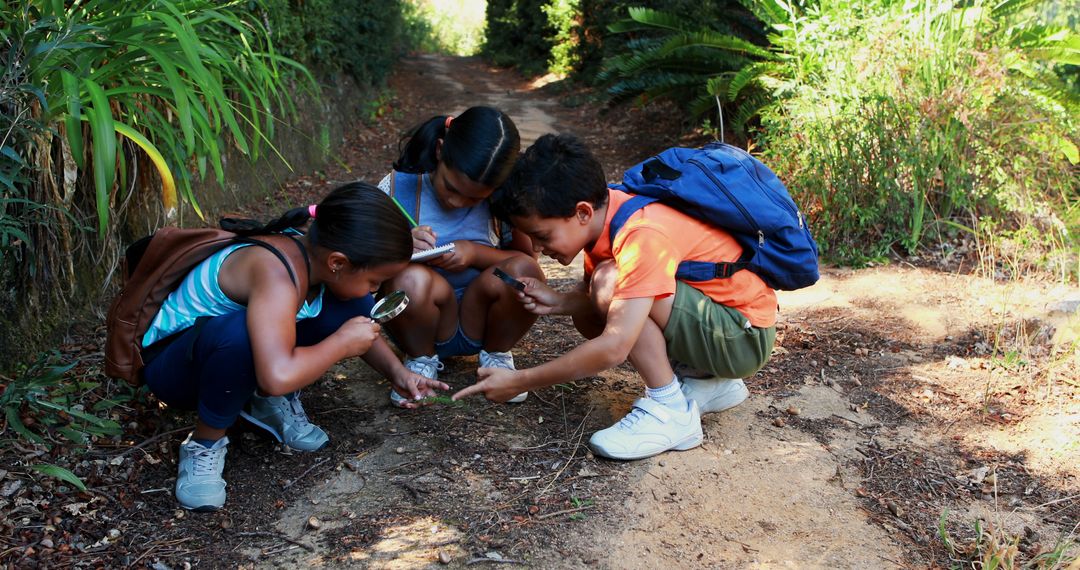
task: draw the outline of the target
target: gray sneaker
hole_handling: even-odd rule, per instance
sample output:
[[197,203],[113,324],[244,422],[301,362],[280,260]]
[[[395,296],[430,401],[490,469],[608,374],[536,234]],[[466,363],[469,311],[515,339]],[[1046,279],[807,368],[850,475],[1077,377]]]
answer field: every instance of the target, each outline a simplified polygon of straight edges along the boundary
[[178,474],[175,487],[176,497],[183,508],[196,511],[213,511],[222,507],[226,498],[226,483],[221,476],[227,451],[228,437],[223,437],[208,448],[192,439],[192,433],[181,445],[179,455]]
[[250,411],[241,412],[241,417],[266,430],[278,440],[293,449],[304,451],[315,451],[327,443],[329,438],[321,428],[309,422],[299,398],[299,391],[287,396],[262,397],[257,394],[253,395],[249,403]]
[[681,379],[681,389],[687,400],[693,400],[697,402],[702,414],[724,411],[740,404],[747,399],[749,392],[742,379],[723,379],[713,376],[706,378],[693,378],[687,377]]
[[[479,367],[484,368],[500,368],[512,370],[516,370],[513,356],[511,352],[490,352],[481,350],[478,357],[479,361]],[[507,403],[520,403],[525,401],[528,396],[528,392],[524,392],[508,400]]]
[[[422,356],[412,358],[406,358],[404,365],[407,369],[418,375],[434,380],[438,380],[438,372],[444,368],[443,364],[439,359],[438,355]],[[404,407],[408,399],[398,393],[393,389],[391,389],[390,396],[391,403],[397,407]]]

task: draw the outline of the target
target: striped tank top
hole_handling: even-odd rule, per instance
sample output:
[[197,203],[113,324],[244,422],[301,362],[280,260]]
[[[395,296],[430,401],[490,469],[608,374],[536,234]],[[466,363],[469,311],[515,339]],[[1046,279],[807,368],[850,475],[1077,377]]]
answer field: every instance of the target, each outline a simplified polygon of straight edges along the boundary
[[[246,308],[228,298],[221,289],[218,278],[221,267],[226,258],[235,251],[252,244],[234,244],[227,247],[209,257],[194,268],[184,279],[180,286],[168,296],[143,337],[142,346],[147,347],[155,342],[193,325],[197,318],[220,316]],[[318,316],[321,311],[324,287],[320,287],[317,297],[310,303],[305,300],[296,317],[297,321]]]

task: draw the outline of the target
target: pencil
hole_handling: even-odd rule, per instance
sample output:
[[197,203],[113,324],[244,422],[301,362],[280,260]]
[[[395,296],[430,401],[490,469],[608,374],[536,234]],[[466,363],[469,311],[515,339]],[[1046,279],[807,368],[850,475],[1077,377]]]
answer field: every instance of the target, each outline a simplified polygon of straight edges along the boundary
[[403,214],[410,223],[412,227],[417,227],[418,224],[400,203],[395,197],[391,197],[392,200],[398,208]]

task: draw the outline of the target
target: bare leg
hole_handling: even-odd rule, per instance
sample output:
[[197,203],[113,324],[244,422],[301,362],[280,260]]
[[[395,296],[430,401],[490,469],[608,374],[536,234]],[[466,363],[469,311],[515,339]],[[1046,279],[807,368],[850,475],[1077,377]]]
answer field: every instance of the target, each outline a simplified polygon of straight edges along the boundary
[[406,270],[383,285],[382,291],[404,290],[411,300],[404,312],[384,325],[408,356],[425,356],[435,354],[435,341],[449,338],[456,332],[458,308],[454,293],[446,279],[431,269],[423,265],[411,264]]
[[[663,329],[669,319],[673,302],[673,295],[654,301],[649,320],[645,324],[637,341],[629,354],[629,360],[642,377],[648,387],[659,388],[668,385],[674,376],[668,357]],[[590,292],[598,314],[606,315],[612,299],[616,275],[616,269],[613,262],[603,262],[594,271]]]
[[203,440],[215,441],[220,439],[226,435],[227,429],[212,428],[199,419],[197,421],[195,429],[193,433],[193,438]]
[[[507,352],[524,336],[538,317],[525,310],[516,295],[516,291],[492,275],[493,268],[488,268],[469,285],[462,299],[460,315],[462,329],[469,338],[482,339],[484,350],[491,352]],[[496,265],[511,275],[545,279],[537,261],[525,255],[517,255]]]

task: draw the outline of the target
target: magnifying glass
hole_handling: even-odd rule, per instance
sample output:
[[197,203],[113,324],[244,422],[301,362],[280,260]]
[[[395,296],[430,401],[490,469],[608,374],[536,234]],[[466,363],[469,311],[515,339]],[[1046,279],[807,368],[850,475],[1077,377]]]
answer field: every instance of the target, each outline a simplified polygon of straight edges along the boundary
[[395,290],[385,296],[375,303],[371,310],[370,317],[377,323],[385,323],[403,312],[409,303],[409,298],[403,290]]

